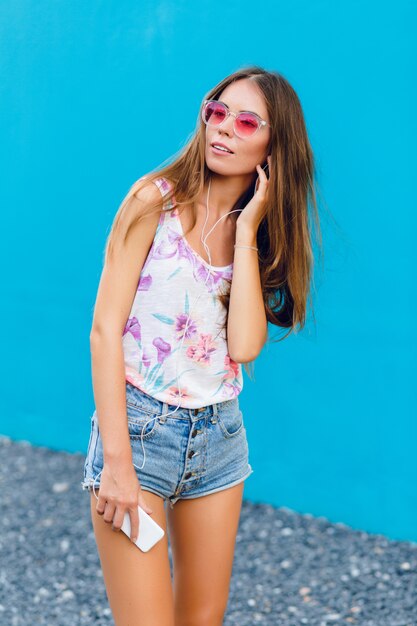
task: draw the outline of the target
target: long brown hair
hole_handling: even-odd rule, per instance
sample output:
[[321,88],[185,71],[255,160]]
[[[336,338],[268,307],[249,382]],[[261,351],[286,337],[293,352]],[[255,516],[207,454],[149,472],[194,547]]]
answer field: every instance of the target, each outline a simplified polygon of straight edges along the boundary
[[[258,229],[257,236],[260,275],[267,321],[281,328],[289,328],[289,332],[277,341],[285,339],[292,331],[298,332],[305,326],[308,303],[312,306],[311,291],[313,268],[312,224],[310,220],[310,208],[316,229],[321,250],[321,235],[315,188],[316,182],[314,159],[299,98],[289,83],[280,73],[267,71],[259,66],[251,66],[239,70],[226,77],[208,92],[203,98],[218,99],[228,85],[241,79],[252,78],[264,97],[271,125],[271,135],[268,152],[271,156],[271,174],[268,189],[269,200],[265,216]],[[106,245],[106,257],[112,253],[113,236],[118,224],[118,218],[129,200],[143,186],[160,177],[167,177],[173,188],[165,197],[176,201],[171,210],[183,204],[189,204],[193,207],[191,231],[195,224],[197,217],[194,203],[201,194],[210,177],[210,172],[205,162],[205,125],[199,114],[195,133],[179,154],[172,156],[173,161],[134,183],[122,203],[116,215]],[[255,170],[253,180],[231,209],[243,209],[253,196],[257,174]],[[217,295],[228,311],[230,289]],[[135,218],[126,230],[125,241],[133,224],[141,218]],[[227,315],[224,326],[227,330]]]

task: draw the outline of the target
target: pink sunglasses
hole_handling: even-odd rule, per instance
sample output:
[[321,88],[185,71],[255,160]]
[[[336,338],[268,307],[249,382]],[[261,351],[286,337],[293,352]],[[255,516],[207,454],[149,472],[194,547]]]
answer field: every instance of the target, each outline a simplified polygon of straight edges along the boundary
[[201,112],[202,119],[206,125],[214,127],[220,126],[231,114],[234,118],[233,126],[234,132],[241,138],[247,138],[255,134],[263,126],[271,126],[266,121],[260,118],[257,114],[250,112],[245,112],[235,113],[229,110],[226,104],[217,100],[204,100]]

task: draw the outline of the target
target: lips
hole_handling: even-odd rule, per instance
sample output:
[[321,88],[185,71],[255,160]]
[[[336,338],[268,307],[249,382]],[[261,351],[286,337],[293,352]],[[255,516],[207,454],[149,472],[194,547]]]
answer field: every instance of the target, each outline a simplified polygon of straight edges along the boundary
[[212,142],[211,145],[211,147],[219,146],[226,149],[229,153],[233,153],[229,147],[223,143],[219,142]]

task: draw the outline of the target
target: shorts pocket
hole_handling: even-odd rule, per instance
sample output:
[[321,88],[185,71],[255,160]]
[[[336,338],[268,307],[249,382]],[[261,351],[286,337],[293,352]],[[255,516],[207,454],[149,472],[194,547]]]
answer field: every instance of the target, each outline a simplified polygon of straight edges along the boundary
[[232,408],[228,408],[224,410],[218,412],[217,417],[222,433],[226,438],[235,437],[244,430],[243,414],[238,405]]
[[158,419],[159,415],[157,412],[151,413],[146,411],[140,407],[127,403],[127,407],[128,429],[131,440],[142,439],[144,440],[152,438],[158,430],[160,423]]
[[126,401],[127,407],[139,410],[144,414],[151,416],[157,415],[160,407],[160,402],[156,399],[146,394],[136,387],[127,381],[126,382]]

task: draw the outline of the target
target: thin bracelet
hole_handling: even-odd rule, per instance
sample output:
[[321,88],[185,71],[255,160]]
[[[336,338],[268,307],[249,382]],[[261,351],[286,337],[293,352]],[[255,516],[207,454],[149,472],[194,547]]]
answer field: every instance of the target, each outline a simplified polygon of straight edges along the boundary
[[258,251],[258,248],[254,246],[241,245],[236,244],[234,245],[235,249],[236,247],[252,249]]

